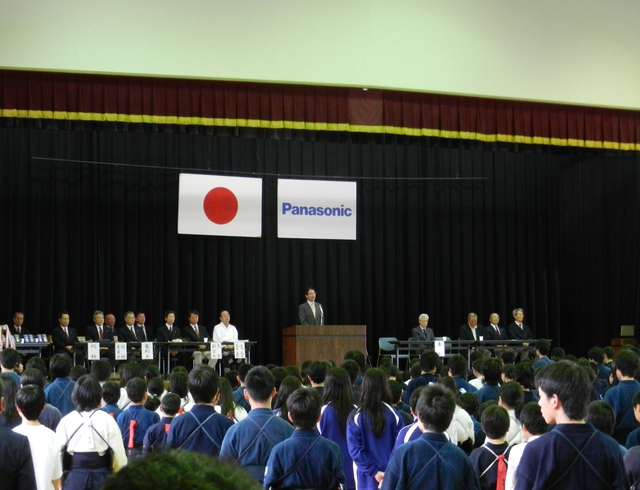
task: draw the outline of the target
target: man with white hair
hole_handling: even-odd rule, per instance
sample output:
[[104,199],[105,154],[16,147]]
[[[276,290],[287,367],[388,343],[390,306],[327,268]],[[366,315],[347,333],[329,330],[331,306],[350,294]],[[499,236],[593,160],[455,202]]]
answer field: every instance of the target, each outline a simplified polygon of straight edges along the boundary
[[432,329],[427,326],[428,325],[429,317],[427,313],[422,313],[419,317],[419,326],[413,328],[411,334],[414,340],[421,340],[425,341],[434,340],[434,333]]

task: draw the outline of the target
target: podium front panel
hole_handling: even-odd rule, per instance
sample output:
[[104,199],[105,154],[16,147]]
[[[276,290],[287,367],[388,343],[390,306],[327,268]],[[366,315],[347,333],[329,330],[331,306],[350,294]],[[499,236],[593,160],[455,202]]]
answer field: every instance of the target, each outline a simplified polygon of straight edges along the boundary
[[282,329],[283,365],[295,365],[300,367],[305,360],[332,360],[338,364],[342,362],[344,355],[348,350],[355,349],[359,350],[366,354],[366,325],[326,325],[318,326],[296,325]]

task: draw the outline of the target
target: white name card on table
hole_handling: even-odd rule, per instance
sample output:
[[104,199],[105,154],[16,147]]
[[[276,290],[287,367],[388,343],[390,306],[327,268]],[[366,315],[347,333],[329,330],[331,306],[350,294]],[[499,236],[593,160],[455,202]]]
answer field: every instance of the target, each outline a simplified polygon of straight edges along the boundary
[[88,360],[99,360],[100,358],[100,344],[97,342],[91,342],[87,343],[87,356]]
[[141,349],[142,353],[141,356],[142,360],[153,360],[153,342],[142,342],[141,345]]
[[119,342],[115,344],[115,359],[118,360],[127,360],[127,344],[123,342]]
[[211,359],[218,359],[216,360],[222,359],[222,346],[221,342],[211,342],[210,345],[210,355]]
[[237,359],[246,359],[245,344],[246,341],[242,340],[243,341],[238,341],[234,342],[234,357]]
[[441,357],[445,357],[445,341],[441,340],[435,340],[434,343],[434,349],[437,354]]

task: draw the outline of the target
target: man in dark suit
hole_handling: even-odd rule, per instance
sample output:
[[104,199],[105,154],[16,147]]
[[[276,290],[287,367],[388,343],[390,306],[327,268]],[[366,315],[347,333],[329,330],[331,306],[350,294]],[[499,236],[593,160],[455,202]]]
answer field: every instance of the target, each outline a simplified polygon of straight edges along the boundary
[[23,335],[32,333],[26,328],[24,326],[23,328],[24,316],[23,312],[15,312],[12,318],[12,324],[9,325],[9,329],[12,335]]
[[467,324],[462,325],[459,329],[459,340],[470,341],[475,341],[479,340],[479,337],[483,336],[483,329],[482,325],[478,325],[478,319],[476,314],[472,312],[468,314]]
[[508,326],[507,333],[509,339],[520,340],[531,340],[535,338],[529,326],[523,323],[524,317],[524,311],[520,308],[515,308],[512,313],[514,320],[514,322]]
[[209,365],[214,367],[216,363],[210,359],[210,351],[206,350],[207,347],[205,342],[209,340],[211,337],[208,331],[207,327],[198,324],[199,320],[199,312],[196,310],[191,310],[188,317],[189,324],[182,329],[182,333],[185,340],[189,342],[202,342],[203,349],[195,349],[191,356],[194,360],[194,366],[202,364],[204,357],[209,359]]
[[76,330],[73,328],[69,327],[70,318],[68,312],[62,312],[58,320],[59,322],[59,326],[55,327],[52,332],[52,340],[55,352],[56,353],[65,353],[72,357],[73,354],[73,344],[78,342],[78,338]]
[[135,320],[135,314],[131,311],[126,311],[124,317],[124,326],[118,330],[118,340],[124,342],[136,342],[141,341],[137,335],[138,330],[136,329]]
[[429,318],[428,314],[424,313],[419,316],[419,326],[413,328],[411,332],[412,339],[424,341],[434,340],[434,333],[432,329],[427,326],[428,324]]
[[[171,310],[167,310],[164,315],[165,323],[156,330],[157,341],[162,342],[167,342],[182,339],[182,334],[180,329],[175,324],[175,312]],[[178,364],[186,367],[186,356],[182,353],[175,351],[171,351],[170,354],[171,358],[177,358]],[[167,366],[167,373],[169,370],[169,366]],[[162,357],[166,357],[165,353]]]
[[[24,490],[37,488],[31,451],[29,441],[27,437],[17,433],[3,426],[0,426],[0,478],[3,490]],[[3,410],[3,400],[2,395],[4,388],[2,381],[0,379],[0,414]]]
[[135,317],[136,323],[135,327],[137,331],[137,336],[140,342],[148,341],[152,341],[156,340],[154,329],[152,327],[145,324],[146,320],[145,312],[138,312]]
[[305,297],[307,301],[299,306],[299,315],[300,325],[325,325],[324,316],[324,312],[321,304],[315,301],[316,297],[316,291],[312,288],[306,288]]
[[113,341],[114,333],[113,329],[104,325],[104,315],[102,311],[96,310],[93,314],[93,324],[87,327],[85,331],[85,337],[87,341],[99,342],[100,341]]
[[499,321],[500,319],[498,313],[492,313],[490,316],[490,323],[483,328],[483,334],[484,340],[490,340],[494,341],[501,340],[507,340],[507,335],[505,329],[499,326]]

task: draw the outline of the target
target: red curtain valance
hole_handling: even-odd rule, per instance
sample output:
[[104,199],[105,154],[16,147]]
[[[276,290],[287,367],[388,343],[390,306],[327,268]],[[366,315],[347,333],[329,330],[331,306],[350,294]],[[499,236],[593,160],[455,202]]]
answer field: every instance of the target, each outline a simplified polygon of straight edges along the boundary
[[368,90],[334,87],[155,78],[0,70],[0,117],[220,126],[257,127],[261,128],[364,132],[469,139],[490,142],[507,142],[640,151],[640,111],[633,111],[441,95],[385,90]]

